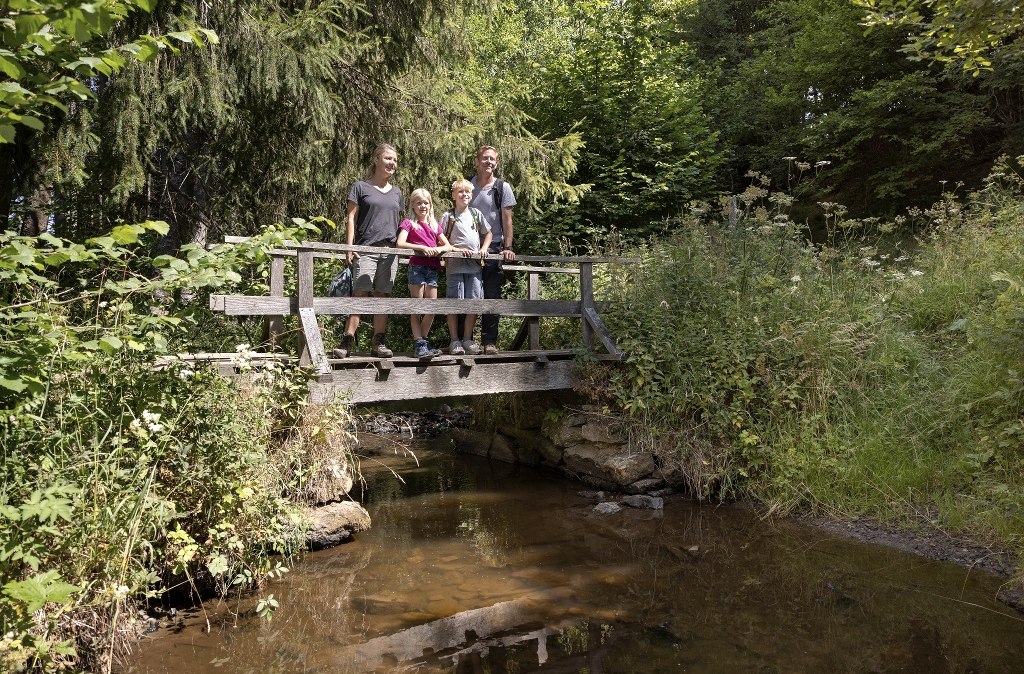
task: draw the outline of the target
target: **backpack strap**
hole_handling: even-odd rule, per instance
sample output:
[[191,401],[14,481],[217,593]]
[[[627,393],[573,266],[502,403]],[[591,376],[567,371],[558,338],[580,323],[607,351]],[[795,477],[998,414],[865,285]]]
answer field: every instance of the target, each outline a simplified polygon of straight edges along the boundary
[[496,211],[498,215],[498,223],[500,227],[502,224],[502,207],[504,183],[500,178],[496,178],[493,190],[493,198]]

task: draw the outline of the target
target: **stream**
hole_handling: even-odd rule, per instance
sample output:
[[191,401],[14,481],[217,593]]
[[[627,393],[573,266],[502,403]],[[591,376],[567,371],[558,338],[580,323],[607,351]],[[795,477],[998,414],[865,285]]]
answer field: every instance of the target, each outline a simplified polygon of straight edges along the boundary
[[157,631],[136,649],[124,673],[433,672],[508,674],[546,673],[585,674],[685,672],[887,672],[940,673],[1024,672],[1024,617],[994,599],[1004,579],[879,546],[850,541],[795,522],[762,520],[752,509],[698,505],[680,496],[667,497],[664,511],[630,509],[606,517],[593,513],[594,502],[578,495],[583,486],[551,473],[451,453],[444,440],[414,444],[415,457],[386,454],[362,461],[367,484],[361,496],[374,525],[341,547],[307,554],[264,590],[281,603],[269,622],[255,616],[255,599],[226,601],[179,614],[179,626]]

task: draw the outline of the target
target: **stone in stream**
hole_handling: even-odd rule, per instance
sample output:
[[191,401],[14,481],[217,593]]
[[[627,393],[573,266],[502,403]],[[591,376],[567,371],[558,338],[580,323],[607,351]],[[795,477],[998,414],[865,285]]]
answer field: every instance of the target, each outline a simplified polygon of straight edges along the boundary
[[[665,485],[664,480],[657,478],[647,478],[638,480],[630,484],[626,487],[626,491],[632,494],[651,494],[654,490],[658,490]],[[658,494],[653,495],[657,496]]]
[[622,510],[621,506],[615,502],[603,502],[598,504],[594,507],[593,512],[600,515],[609,515],[617,513]]
[[640,509],[663,510],[663,499],[659,497],[655,497],[644,495],[630,495],[622,497],[621,502],[631,507]]
[[355,532],[362,531],[370,528],[371,523],[369,515],[365,509],[358,503],[353,501],[343,501],[308,510],[305,515],[308,519],[309,525],[307,537],[308,543],[312,549],[320,549],[335,546],[350,539]]

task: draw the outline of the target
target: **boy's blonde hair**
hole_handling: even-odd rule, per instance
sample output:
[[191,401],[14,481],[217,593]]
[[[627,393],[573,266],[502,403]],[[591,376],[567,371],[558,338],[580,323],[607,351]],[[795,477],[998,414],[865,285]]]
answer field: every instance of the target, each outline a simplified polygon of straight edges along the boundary
[[473,190],[473,186],[471,182],[463,178],[455,181],[452,184],[452,193],[456,192],[462,189],[466,189]]
[[434,213],[434,207],[431,194],[424,188],[417,188],[409,195],[408,218],[414,222],[417,222],[419,217],[415,210],[415,204],[419,201],[425,201],[430,205],[427,222],[436,227],[437,224]]

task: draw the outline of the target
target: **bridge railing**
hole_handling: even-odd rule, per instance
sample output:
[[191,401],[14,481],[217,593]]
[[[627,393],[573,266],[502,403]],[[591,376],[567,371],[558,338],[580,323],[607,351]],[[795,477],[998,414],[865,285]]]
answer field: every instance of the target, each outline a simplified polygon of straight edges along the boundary
[[[594,299],[594,264],[635,263],[629,258],[560,256],[518,256],[514,262],[502,265],[506,272],[526,273],[527,277],[527,299],[489,299],[475,300],[440,298],[434,299],[316,296],[314,285],[314,263],[326,259],[338,264],[348,252],[393,254],[405,259],[417,253],[406,249],[312,242],[295,242],[270,251],[271,264],[268,295],[210,295],[210,309],[234,316],[267,316],[267,332],[272,345],[278,341],[283,331],[285,316],[297,314],[301,328],[299,336],[299,360],[304,365],[313,364],[322,375],[330,372],[330,363],[326,355],[316,315],[382,314],[397,315],[422,314],[495,314],[507,317],[521,317],[523,321],[508,351],[516,351],[526,346],[531,350],[540,350],[540,319],[546,317],[578,318],[581,322],[584,345],[593,352],[599,343],[612,359],[621,359],[624,355],[600,317],[600,304]],[[579,276],[579,298],[575,300],[540,300],[540,277],[545,274],[570,274]],[[296,295],[284,295],[286,263],[287,258],[296,258]],[[227,243],[239,243],[244,237],[225,237]],[[445,253],[444,258],[461,257],[456,253]],[[502,259],[501,255],[486,255],[487,259]]]

